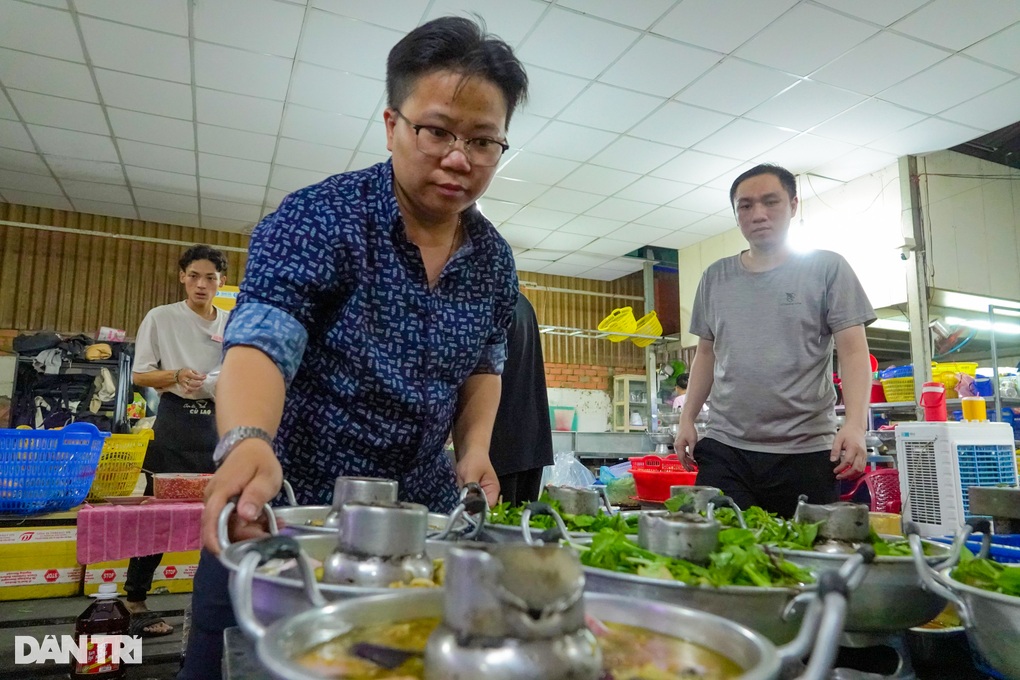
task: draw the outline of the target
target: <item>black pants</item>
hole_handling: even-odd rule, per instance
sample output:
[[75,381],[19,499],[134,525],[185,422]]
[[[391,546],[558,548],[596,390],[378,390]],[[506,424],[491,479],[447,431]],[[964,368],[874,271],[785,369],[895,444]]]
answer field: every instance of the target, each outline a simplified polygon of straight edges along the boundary
[[809,501],[818,505],[838,501],[838,487],[834,472],[835,464],[829,460],[830,450],[798,454],[781,454],[757,452],[731,447],[708,437],[697,442],[694,453],[698,468],[697,484],[718,487],[743,509],[755,505],[786,518],[792,518],[800,495],[807,495]]
[[541,493],[540,484],[543,471],[543,467],[539,467],[519,472],[498,476],[501,497],[504,502],[509,502],[513,507],[526,502],[536,501]]
[[[213,400],[186,400],[172,393],[164,393],[161,398],[159,410],[154,427],[154,438],[146,453],[144,467],[154,473],[169,472],[207,473],[216,471],[211,457],[218,439],[215,421],[215,408]],[[162,553],[130,559],[125,581],[126,600],[130,602],[143,602],[152,586],[153,575],[162,558]],[[145,495],[153,494],[153,480],[147,472]]]
[[221,680],[225,630],[237,625],[229,593],[229,572],[215,556],[203,549],[194,579],[194,590],[192,600],[192,619],[186,646],[186,652],[182,668],[176,680]]

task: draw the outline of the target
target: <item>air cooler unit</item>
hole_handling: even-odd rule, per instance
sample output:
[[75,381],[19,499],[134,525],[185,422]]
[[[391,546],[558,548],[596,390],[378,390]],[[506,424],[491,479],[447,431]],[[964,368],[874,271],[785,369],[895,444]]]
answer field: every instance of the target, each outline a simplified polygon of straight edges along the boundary
[[1017,469],[1012,426],[1008,423],[986,422],[912,422],[897,424],[895,433],[900,486],[905,517],[915,522],[923,536],[943,536],[952,534],[970,518],[968,488],[974,486],[1017,486]]

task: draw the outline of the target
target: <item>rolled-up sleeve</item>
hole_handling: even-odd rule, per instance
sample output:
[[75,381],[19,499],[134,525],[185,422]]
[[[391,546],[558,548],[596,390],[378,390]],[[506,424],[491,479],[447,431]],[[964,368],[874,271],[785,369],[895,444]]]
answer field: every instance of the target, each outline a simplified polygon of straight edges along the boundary
[[237,307],[230,315],[224,338],[224,351],[233,346],[249,346],[257,348],[273,360],[283,375],[287,386],[291,383],[300,365],[307,342],[308,334],[304,326],[289,314],[271,305],[253,302]]
[[324,296],[334,292],[337,284],[336,243],[336,222],[317,195],[314,186],[289,196],[276,212],[266,217],[253,232],[249,248],[249,255],[237,305],[230,315],[224,337],[224,352],[235,346],[252,346],[264,352],[278,366],[288,386],[298,371],[308,340],[309,329],[315,327],[317,311]]
[[507,332],[511,323],[519,292],[519,285],[510,247],[502,243],[498,265],[493,269],[499,278],[496,285],[496,295],[493,318],[493,329],[484,346],[472,374],[490,374],[501,375],[507,356]]

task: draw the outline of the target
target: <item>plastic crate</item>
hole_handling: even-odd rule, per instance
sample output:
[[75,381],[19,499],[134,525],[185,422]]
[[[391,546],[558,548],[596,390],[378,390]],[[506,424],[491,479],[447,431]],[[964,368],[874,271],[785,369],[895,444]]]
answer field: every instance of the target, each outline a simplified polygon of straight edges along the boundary
[[113,496],[125,496],[130,494],[134,489],[142,469],[147,448],[154,435],[150,428],[135,434],[111,434],[104,444],[93,483],[87,497],[90,502]]
[[[1006,564],[1020,564],[1020,534],[996,534],[991,537],[992,542],[990,547],[989,556],[993,561]],[[966,542],[967,548],[976,555],[981,547],[981,537],[979,536]],[[952,536],[946,537],[935,537],[931,540],[951,544],[953,540]]]
[[12,514],[23,515],[67,510],[79,504],[84,500],[93,481],[107,433],[100,432],[94,425],[86,423],[74,423],[60,430],[0,429],[0,514]]
[[697,475],[697,471],[687,471],[674,453],[664,458],[654,455],[630,458],[631,468],[631,473],[634,477],[637,496],[640,500],[653,501],[664,501],[670,499],[670,487],[676,485],[694,485]]

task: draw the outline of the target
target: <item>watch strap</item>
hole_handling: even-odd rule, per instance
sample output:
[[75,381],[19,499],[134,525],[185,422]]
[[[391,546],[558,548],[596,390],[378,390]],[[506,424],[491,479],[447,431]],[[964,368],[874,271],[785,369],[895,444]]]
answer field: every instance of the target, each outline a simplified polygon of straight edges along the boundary
[[254,438],[263,440],[271,446],[273,445],[273,438],[268,432],[261,428],[253,426],[238,426],[228,431],[220,440],[217,445],[213,455],[213,461],[217,468],[221,466],[223,462],[232,450],[245,440]]

